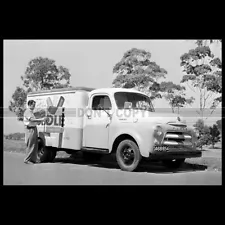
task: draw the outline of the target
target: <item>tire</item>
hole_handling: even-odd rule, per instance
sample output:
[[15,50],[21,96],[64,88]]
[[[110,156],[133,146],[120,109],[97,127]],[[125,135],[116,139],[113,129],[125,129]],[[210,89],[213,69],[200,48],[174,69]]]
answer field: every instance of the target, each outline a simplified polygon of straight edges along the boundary
[[51,162],[53,162],[56,156],[57,152],[58,151],[54,150],[54,148],[50,148],[51,154],[51,156],[49,160]]
[[82,156],[85,161],[89,162],[99,160],[102,158],[102,155],[97,153],[87,152],[83,151],[85,152],[82,152]]
[[38,158],[40,161],[41,162],[52,162],[54,159],[56,155],[56,151],[51,147],[46,147],[41,139],[38,139]]
[[139,149],[137,145],[134,141],[127,139],[119,143],[116,153],[116,159],[119,166],[123,171],[127,171],[131,172],[136,170],[140,162],[142,157],[140,153]]
[[183,159],[179,159],[169,160],[164,160],[162,161],[165,167],[166,166],[168,168],[175,169],[179,168],[183,163],[185,161],[184,157]]

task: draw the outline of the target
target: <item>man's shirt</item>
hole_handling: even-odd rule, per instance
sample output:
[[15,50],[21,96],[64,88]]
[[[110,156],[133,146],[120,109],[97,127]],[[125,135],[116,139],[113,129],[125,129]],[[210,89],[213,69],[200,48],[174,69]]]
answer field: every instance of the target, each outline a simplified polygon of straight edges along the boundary
[[33,127],[37,125],[37,123],[35,122],[31,122],[30,120],[31,118],[35,119],[35,117],[33,113],[33,110],[30,110],[29,108],[25,110],[24,115],[24,121],[23,121],[25,126],[33,126]]

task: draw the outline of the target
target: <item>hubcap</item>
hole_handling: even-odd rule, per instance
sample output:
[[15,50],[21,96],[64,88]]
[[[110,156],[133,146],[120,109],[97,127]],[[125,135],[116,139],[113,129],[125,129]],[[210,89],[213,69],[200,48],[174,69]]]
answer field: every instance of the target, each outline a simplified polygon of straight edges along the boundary
[[132,148],[130,147],[125,147],[121,152],[121,154],[123,161],[126,165],[131,165],[133,163],[134,159],[134,152]]

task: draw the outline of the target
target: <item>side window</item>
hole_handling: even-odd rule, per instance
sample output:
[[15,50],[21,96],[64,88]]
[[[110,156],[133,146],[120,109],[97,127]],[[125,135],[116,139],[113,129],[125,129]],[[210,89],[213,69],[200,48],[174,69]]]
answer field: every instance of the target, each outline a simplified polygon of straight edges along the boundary
[[101,110],[101,108],[106,109],[104,110],[108,110],[112,108],[111,103],[111,102],[108,96],[102,95],[98,95],[100,96],[94,96],[92,103],[92,109],[95,110]]

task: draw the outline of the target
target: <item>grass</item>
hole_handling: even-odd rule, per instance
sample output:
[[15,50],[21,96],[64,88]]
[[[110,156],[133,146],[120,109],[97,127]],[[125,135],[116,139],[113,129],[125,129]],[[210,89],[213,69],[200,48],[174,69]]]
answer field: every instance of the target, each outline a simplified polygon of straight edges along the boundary
[[[207,166],[207,170],[215,170],[222,171],[222,162],[221,147],[219,150],[218,147],[215,149],[205,148],[203,153],[202,157],[198,158],[188,158],[185,160],[185,164],[197,169],[197,168],[205,166],[206,168]],[[26,146],[24,141],[18,140],[10,140],[4,139],[4,151],[21,153],[25,154],[25,152]],[[59,151],[57,154],[57,158],[66,158],[70,156],[70,155],[62,151]]]
[[199,166],[206,166],[207,168],[207,170],[215,170],[222,171],[222,162],[221,158],[207,157],[203,157],[205,156],[198,158],[189,158],[185,160],[185,163],[188,164],[194,165],[197,169],[198,167]]
[[[12,140],[4,139],[4,145],[3,143],[4,151],[10,152],[14,152],[21,153],[25,154],[26,145],[24,140]],[[62,151],[58,151],[60,152],[57,152],[57,157],[63,158],[67,157],[71,156],[70,155]]]
[[19,140],[12,140],[4,139],[3,148],[4,146],[4,151],[12,152],[25,153],[26,145],[24,139],[23,141]]

